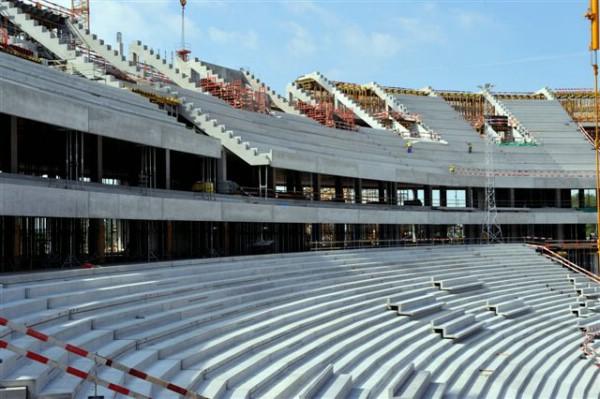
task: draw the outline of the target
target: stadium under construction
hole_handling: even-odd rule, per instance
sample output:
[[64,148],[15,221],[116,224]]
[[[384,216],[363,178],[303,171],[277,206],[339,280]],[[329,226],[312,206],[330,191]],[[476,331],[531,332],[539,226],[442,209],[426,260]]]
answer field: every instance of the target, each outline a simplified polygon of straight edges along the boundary
[[0,394],[8,398],[169,397],[248,398],[597,398],[600,394],[599,342],[600,298],[596,244],[594,90],[544,87],[535,92],[498,92],[488,83],[471,92],[333,81],[318,71],[299,76],[280,95],[249,70],[212,64],[181,50],[169,58],[140,40],[125,45],[121,35],[110,45],[89,30],[89,1],[74,1],[71,9],[43,0],[0,0],[0,273]]

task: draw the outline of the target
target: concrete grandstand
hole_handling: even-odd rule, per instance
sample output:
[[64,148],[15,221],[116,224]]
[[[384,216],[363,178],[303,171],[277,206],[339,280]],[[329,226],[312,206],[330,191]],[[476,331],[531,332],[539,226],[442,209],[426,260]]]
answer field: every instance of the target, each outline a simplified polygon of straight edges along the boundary
[[[299,76],[280,95],[249,70],[220,66],[183,54],[170,59],[141,41],[110,45],[88,30],[80,9],[65,9],[46,1],[0,0],[0,271],[7,273],[0,277],[0,393],[17,398],[86,398],[98,392],[105,397],[358,398],[596,398],[600,395],[597,329],[600,323],[598,272],[591,226],[595,223],[593,91],[544,87],[533,93],[499,93],[486,84],[474,92],[391,87],[380,83],[334,82],[318,71]],[[486,245],[485,224],[490,214],[490,189],[494,196],[494,218],[508,244]],[[422,244],[423,248],[380,248]]]

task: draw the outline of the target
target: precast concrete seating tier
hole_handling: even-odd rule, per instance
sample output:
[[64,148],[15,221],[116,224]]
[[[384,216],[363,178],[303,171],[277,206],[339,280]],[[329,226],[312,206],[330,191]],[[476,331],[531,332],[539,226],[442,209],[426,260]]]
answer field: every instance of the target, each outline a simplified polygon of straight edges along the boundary
[[[327,128],[305,117],[284,113],[275,113],[267,115],[234,109],[223,101],[212,96],[178,87],[171,89],[195,107],[202,116],[222,126],[233,139],[237,138],[238,143],[245,143],[259,153],[272,153],[271,165],[281,168],[355,177],[383,179],[402,174],[409,180],[416,173],[425,175],[430,174],[447,179],[451,164],[469,168],[481,168],[484,163],[484,152],[483,143],[472,128],[442,98],[422,96],[403,96],[402,101],[413,110],[429,118],[428,125],[437,131],[449,131],[448,145],[425,142],[417,143],[415,151],[407,155],[406,141],[397,134],[391,131],[365,128],[352,132]],[[497,147],[495,157],[495,168],[501,171],[527,170],[532,171],[588,171],[590,166],[584,166],[574,157],[567,156],[571,150],[567,148],[548,148],[534,147]],[[475,144],[473,154],[465,155],[468,141]],[[374,164],[378,165],[378,175],[367,175]],[[549,150],[564,154],[554,156]]]
[[[580,359],[581,321],[571,310],[586,304],[576,291],[575,284],[593,284],[521,244],[501,245],[430,247],[403,249],[356,250],[268,255],[147,264],[2,276],[3,291],[0,315],[121,362],[213,398],[318,398],[401,397],[412,398],[599,397],[598,370],[590,361]],[[4,386],[28,386],[31,398],[86,398],[94,392],[92,384],[1,350],[0,381]],[[100,367],[41,341],[1,328],[0,335],[12,343],[105,378],[155,398],[172,398],[170,392],[106,367]],[[98,394],[116,398],[110,391],[99,387]]]
[[217,141],[195,133],[143,97],[123,89],[116,88],[75,76],[2,53],[0,53],[0,91],[5,99],[0,104],[2,112],[67,128],[135,142],[216,157],[220,155],[220,147]]

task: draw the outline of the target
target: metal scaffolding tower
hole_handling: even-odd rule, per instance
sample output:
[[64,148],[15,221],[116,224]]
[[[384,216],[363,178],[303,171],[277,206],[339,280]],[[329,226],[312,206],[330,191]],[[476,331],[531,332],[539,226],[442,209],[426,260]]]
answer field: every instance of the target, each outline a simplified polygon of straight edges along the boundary
[[[486,178],[485,195],[485,210],[484,214],[485,219],[482,226],[482,239],[490,243],[502,242],[502,232],[501,227],[497,222],[496,191],[495,186],[494,152],[496,144],[496,140],[492,130],[487,124],[484,125],[485,143],[485,174]],[[487,84],[481,88],[490,90],[492,86]]]

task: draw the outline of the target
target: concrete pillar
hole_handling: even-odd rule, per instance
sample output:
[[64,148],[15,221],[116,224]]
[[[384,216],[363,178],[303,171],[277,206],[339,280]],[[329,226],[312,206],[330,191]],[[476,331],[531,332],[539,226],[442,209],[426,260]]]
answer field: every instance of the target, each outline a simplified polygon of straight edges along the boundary
[[447,189],[445,188],[440,188],[439,190],[440,202],[440,206],[443,207],[447,207]]
[[379,181],[381,182],[378,182],[378,200],[379,204],[384,204],[388,201],[386,201],[385,188],[386,184],[387,183]]
[[556,239],[559,240],[563,240],[564,238],[564,225],[562,224],[557,224],[556,227]]
[[10,173],[18,173],[18,120],[16,116],[11,116],[10,119]]
[[165,243],[165,254],[168,260],[172,257],[173,247],[173,224],[170,220],[166,222]]
[[227,151],[223,148],[221,152],[221,156],[218,160],[217,163],[217,181],[220,182],[227,180]]
[[102,136],[97,136],[96,143],[96,163],[95,172],[93,177],[94,181],[98,183],[102,183],[103,175],[103,140]]
[[362,181],[360,178],[356,178],[355,180],[354,178],[354,189],[355,203],[357,204],[361,204],[362,202]]
[[165,149],[165,189],[170,190],[171,188],[171,160],[170,151],[169,149]]
[[562,200],[561,189],[555,189],[555,207],[560,208],[562,207]]
[[424,202],[425,200],[424,206],[432,207],[432,187],[430,186],[425,186],[424,189]]
[[321,231],[321,224],[315,223],[313,223],[311,229],[311,240],[314,242],[320,242],[322,238]]
[[95,255],[96,259],[96,262],[100,264],[104,262],[105,256],[105,225],[103,219],[90,219],[89,222],[90,235],[89,246],[89,252]]
[[515,190],[514,188],[510,188],[509,191],[509,202],[508,206],[512,208],[513,208],[516,206],[515,197]]
[[285,183],[286,189],[288,193],[292,193],[295,189],[294,184],[294,172],[290,170],[286,170],[285,173]]
[[397,182],[393,182],[390,184],[391,188],[391,197],[390,195],[392,205],[398,205],[398,184]]
[[465,188],[465,205],[468,209],[469,208],[473,207],[473,189],[469,187]]
[[344,202],[342,178],[338,176],[336,176],[334,181],[335,187],[335,200],[340,202]]
[[321,186],[320,175],[314,172],[311,176],[312,180],[313,200],[316,201],[320,201],[321,199],[320,192]]
[[357,224],[353,224],[355,225],[352,225],[353,241],[355,241],[354,246],[358,246],[357,240],[358,242],[361,238],[361,225]]
[[343,224],[335,224],[334,228],[335,234],[335,239],[338,243],[335,245],[343,247],[345,243],[345,225]]

